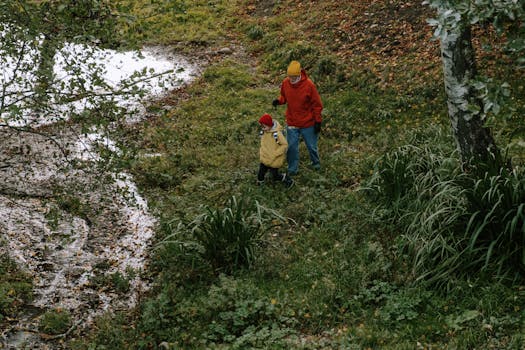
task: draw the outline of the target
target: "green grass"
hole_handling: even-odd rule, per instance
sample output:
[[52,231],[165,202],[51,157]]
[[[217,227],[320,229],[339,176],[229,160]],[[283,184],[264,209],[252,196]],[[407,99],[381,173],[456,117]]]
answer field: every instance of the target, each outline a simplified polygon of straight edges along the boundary
[[65,333],[71,326],[71,318],[70,314],[66,311],[58,309],[45,312],[40,318],[39,327],[40,331],[46,334],[52,335],[56,335]]
[[13,260],[5,256],[0,259],[0,328],[6,327],[9,318],[14,318],[23,307],[25,303],[28,303],[32,298],[32,290],[31,277],[20,269]]
[[376,170],[364,190],[372,194],[371,198],[378,201],[380,217],[399,226],[403,234],[401,238],[414,256],[414,271],[418,280],[425,280],[442,285],[450,286],[455,284],[455,278],[473,276],[491,279],[508,279],[520,282],[525,272],[525,250],[523,239],[525,228],[524,202],[525,198],[525,185],[522,166],[517,166],[511,171],[507,169],[494,170],[484,165],[478,171],[462,172],[457,154],[449,147],[442,146],[451,144],[450,140],[444,142],[439,132],[433,137],[427,136],[422,143],[415,138],[410,143],[384,155],[376,163]]
[[229,17],[227,10],[229,5],[223,1],[206,1],[202,0],[189,2],[184,0],[163,0],[159,1],[149,0],[118,0],[112,4],[116,15],[120,22],[119,26],[120,30],[116,33],[125,43],[154,44],[163,44],[176,45],[180,43],[183,50],[185,46],[195,47],[212,45],[221,43],[226,33],[225,23]]
[[[435,159],[436,150],[449,151],[455,147],[447,129],[446,109],[439,81],[430,82],[416,93],[381,89],[371,72],[349,71],[316,43],[292,42],[278,36],[287,18],[285,13],[271,17],[265,25],[239,15],[227,22],[257,58],[246,61],[230,58],[211,63],[199,79],[185,90],[185,98],[177,102],[172,110],[142,124],[139,133],[130,136],[125,143],[138,152],[127,163],[161,223],[149,271],[156,285],[134,312],[100,318],[89,341],[73,344],[75,349],[151,349],[165,342],[174,348],[349,349],[379,348],[383,349],[432,348],[478,348],[519,349],[523,344],[524,287],[519,284],[496,283],[490,279],[454,279],[448,293],[414,281],[413,257],[405,248],[403,224],[412,224],[403,209],[415,204],[405,196],[417,183],[403,173],[415,156],[422,159],[418,166],[442,170],[431,179],[445,179],[455,167],[453,158]],[[308,168],[306,149],[301,144],[301,168],[294,187],[287,192],[279,185],[255,186],[258,161],[258,118],[267,111],[282,122],[284,109],[270,107],[289,58],[303,57],[325,103],[325,122],[319,145],[323,168],[317,172]],[[226,270],[206,249],[205,240],[217,234],[228,235],[235,207],[227,202],[231,197],[246,198],[271,211],[274,219],[264,230],[256,232],[250,263],[235,265],[229,259]],[[179,42],[213,44],[222,39],[224,20],[215,21],[215,15],[235,13],[248,2],[213,1],[208,9],[202,2],[185,2],[184,27],[169,19],[159,30],[158,43]],[[390,187],[381,187],[385,193],[373,199],[356,190],[366,179],[384,176],[384,181],[392,181],[392,173],[400,179]],[[196,236],[189,225],[203,215],[203,208],[209,208],[206,216],[219,225],[209,235]],[[400,165],[389,175],[376,159],[403,145],[405,154],[386,160]],[[249,228],[260,228],[256,216],[244,212],[242,222]],[[287,36],[293,36],[294,26],[286,23]],[[144,153],[161,153],[157,158],[144,157]],[[195,35],[187,28],[200,27]],[[423,147],[432,140],[432,147]]]

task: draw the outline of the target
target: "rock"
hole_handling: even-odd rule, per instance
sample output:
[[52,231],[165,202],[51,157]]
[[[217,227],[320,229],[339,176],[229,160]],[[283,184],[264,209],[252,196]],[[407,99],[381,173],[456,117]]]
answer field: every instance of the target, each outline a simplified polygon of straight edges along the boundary
[[92,309],[97,307],[99,306],[101,302],[100,298],[97,294],[89,292],[83,292],[80,297],[82,303],[88,306]]
[[40,271],[51,272],[55,270],[55,264],[54,264],[51,262],[42,262],[44,263],[40,263],[37,267],[37,271]]
[[78,278],[82,276],[85,272],[85,269],[81,267],[72,267],[66,271],[66,276],[73,278]]
[[228,47],[224,47],[226,48],[222,48],[217,51],[220,55],[221,54],[229,55],[233,53],[233,50],[230,48]]

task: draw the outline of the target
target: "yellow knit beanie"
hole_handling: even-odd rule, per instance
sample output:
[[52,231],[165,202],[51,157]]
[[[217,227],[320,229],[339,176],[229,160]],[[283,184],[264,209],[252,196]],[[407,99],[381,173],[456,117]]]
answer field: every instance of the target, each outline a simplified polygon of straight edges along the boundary
[[288,67],[287,71],[287,75],[290,76],[297,76],[301,75],[301,66],[299,62],[294,60],[295,61],[291,61]]

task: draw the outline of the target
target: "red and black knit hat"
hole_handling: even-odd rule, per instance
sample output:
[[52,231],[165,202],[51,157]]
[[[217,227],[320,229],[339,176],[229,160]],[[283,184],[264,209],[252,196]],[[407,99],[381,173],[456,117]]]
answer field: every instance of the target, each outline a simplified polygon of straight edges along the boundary
[[271,127],[273,126],[273,122],[272,118],[269,114],[265,114],[260,117],[259,122],[260,123],[268,126]]

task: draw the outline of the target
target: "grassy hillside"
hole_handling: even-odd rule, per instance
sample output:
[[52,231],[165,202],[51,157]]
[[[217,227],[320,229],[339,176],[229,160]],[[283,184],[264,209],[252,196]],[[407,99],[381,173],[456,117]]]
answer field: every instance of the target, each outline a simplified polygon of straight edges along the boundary
[[[121,1],[139,14],[123,27],[122,35],[138,35],[138,41],[176,46],[206,62],[201,78],[151,106],[152,117],[132,130],[122,130],[122,141],[137,155],[126,161],[160,221],[149,273],[155,286],[135,311],[99,318],[96,331],[86,339],[70,342],[74,349],[145,349],[170,348],[353,349],[422,349],[426,348],[475,349],[518,349],[523,346],[525,295],[523,283],[498,283],[474,274],[469,278],[451,280],[447,290],[415,281],[412,255],[404,248],[401,236],[405,233],[400,222],[388,219],[376,201],[359,190],[379,170],[374,164],[378,158],[404,144],[434,147],[452,155],[454,145],[447,128],[446,106],[442,89],[438,46],[424,20],[432,14],[418,2],[394,1],[197,1],[171,2],[170,8],[158,13],[136,0]],[[325,107],[324,125],[320,141],[321,171],[309,170],[306,149],[301,145],[301,168],[294,187],[288,191],[278,184],[256,186],[255,176],[258,164],[258,117],[267,111],[283,123],[284,107],[271,108],[289,60],[299,58],[318,87]],[[226,236],[230,226],[226,207],[243,218],[244,228],[255,232],[249,261],[245,266],[233,260],[219,260],[206,249],[205,240],[194,235],[192,229],[202,230],[207,219],[217,224],[216,237]],[[518,74],[500,63],[501,56],[480,51],[480,68],[492,73]],[[520,120],[511,118],[494,123],[499,141],[505,140]],[[216,53],[222,47],[232,47],[232,55]],[[523,111],[519,95],[512,108]],[[523,94],[520,80],[516,80],[516,92]],[[496,41],[494,34],[488,33],[487,40]],[[232,204],[232,197],[246,207]],[[152,153],[161,153],[159,157],[144,157]]]

